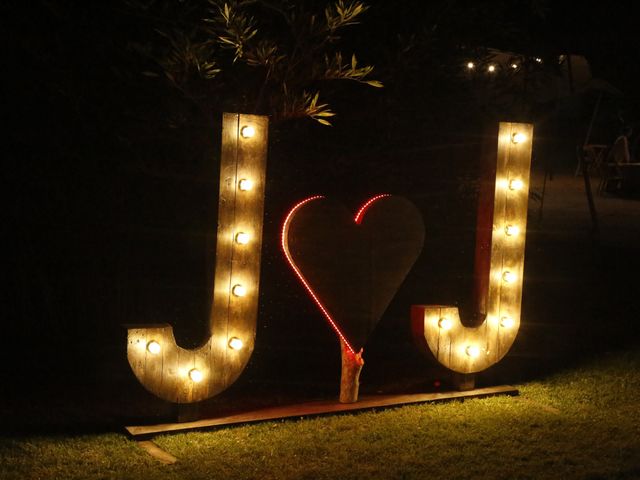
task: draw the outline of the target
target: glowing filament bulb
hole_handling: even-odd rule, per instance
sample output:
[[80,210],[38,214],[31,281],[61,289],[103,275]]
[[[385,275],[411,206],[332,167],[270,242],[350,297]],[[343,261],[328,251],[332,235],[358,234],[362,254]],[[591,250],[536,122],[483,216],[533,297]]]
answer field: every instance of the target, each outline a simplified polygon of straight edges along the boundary
[[232,294],[238,297],[243,297],[245,296],[247,292],[246,287],[240,284],[237,284],[232,287]]
[[189,379],[195,383],[200,383],[203,379],[203,375],[201,371],[196,368],[192,368],[188,373]]
[[518,68],[518,64],[514,63],[512,63],[511,66],[512,69],[516,69]]
[[250,235],[248,233],[242,232],[238,232],[235,236],[235,242],[241,245],[245,245],[248,244],[250,239]]
[[467,69],[471,70],[475,68],[475,64],[473,62],[469,61],[466,65]]
[[242,349],[243,345],[243,341],[239,338],[237,337],[232,337],[231,339],[230,337],[228,344],[229,348],[230,348],[234,350],[238,350]]
[[490,73],[494,73],[496,69],[495,65],[489,65],[487,69],[488,72]]
[[505,283],[509,283],[510,284],[515,282],[517,278],[516,274],[512,272],[508,271],[505,271],[502,276],[503,279]]
[[249,125],[250,126],[243,126],[240,131],[240,135],[244,138],[252,138],[255,134],[255,129],[254,127]]
[[161,345],[156,341],[154,340],[150,340],[147,344],[146,348],[150,353],[155,355],[161,352]]
[[524,142],[526,139],[527,138],[525,134],[520,132],[517,132],[513,134],[511,139],[512,141],[512,143],[516,144]]
[[452,322],[449,318],[443,317],[438,320],[438,327],[444,330],[448,330],[452,328]]
[[241,179],[238,184],[239,189],[242,191],[248,191],[252,189],[253,187],[253,182],[249,179]]
[[480,354],[480,348],[476,345],[468,345],[465,350],[466,354],[470,357],[473,358],[477,358]]
[[509,189],[512,190],[520,190],[524,187],[524,182],[520,179],[511,179],[509,183]]
[[543,62],[542,58],[538,57],[535,57],[534,59],[536,63],[541,63]]
[[505,328],[509,328],[513,327],[514,323],[514,319],[513,318],[508,316],[505,316],[501,318],[500,323],[501,327]]
[[517,236],[520,232],[520,228],[516,225],[512,225],[510,224],[505,227],[505,232],[507,236]]

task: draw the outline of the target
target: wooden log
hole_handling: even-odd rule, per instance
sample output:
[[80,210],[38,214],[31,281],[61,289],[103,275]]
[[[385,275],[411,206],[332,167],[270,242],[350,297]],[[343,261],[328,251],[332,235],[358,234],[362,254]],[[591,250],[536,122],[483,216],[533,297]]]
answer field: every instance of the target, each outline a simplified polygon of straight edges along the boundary
[[363,349],[361,348],[359,352],[354,354],[349,349],[343,340],[340,341],[341,347],[342,365],[341,376],[339,403],[354,403],[358,401],[359,385],[359,377],[365,360],[362,357]]

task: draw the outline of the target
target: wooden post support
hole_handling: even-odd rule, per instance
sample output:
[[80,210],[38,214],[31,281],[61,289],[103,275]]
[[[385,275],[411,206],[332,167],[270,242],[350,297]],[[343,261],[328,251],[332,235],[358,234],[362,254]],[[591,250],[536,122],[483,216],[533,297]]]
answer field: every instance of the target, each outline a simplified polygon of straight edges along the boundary
[[340,339],[342,364],[340,390],[340,395],[339,399],[340,403],[354,403],[358,401],[359,383],[359,377],[364,364],[364,360],[362,356],[363,350],[355,354],[351,352],[343,340]]
[[469,391],[475,389],[475,384],[476,374],[464,374],[456,372],[452,372],[452,382],[455,387],[458,391]]

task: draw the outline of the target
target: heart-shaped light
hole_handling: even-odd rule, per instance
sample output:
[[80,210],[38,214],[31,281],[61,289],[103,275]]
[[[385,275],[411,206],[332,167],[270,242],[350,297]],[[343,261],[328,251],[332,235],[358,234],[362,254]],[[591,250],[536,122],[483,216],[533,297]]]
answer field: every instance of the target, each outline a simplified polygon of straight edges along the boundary
[[367,201],[354,216],[340,204],[319,196],[311,197],[300,202],[291,209],[284,222],[282,232],[282,247],[285,255],[294,272],[337,334],[345,343],[348,349],[354,353],[361,349],[391,301],[420,253],[424,240],[424,226],[421,214],[413,204],[404,198],[388,195],[378,195]]

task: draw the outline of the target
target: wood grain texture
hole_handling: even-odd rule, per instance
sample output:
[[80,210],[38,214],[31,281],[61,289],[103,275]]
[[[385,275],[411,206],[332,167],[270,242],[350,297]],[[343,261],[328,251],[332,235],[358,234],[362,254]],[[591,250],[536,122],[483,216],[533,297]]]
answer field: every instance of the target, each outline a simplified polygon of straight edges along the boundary
[[[529,124],[503,122],[499,125],[495,188],[492,217],[491,249],[485,253],[490,256],[486,302],[486,317],[480,326],[466,328],[460,321],[458,308],[449,306],[419,305],[412,306],[411,316],[413,332],[423,336],[430,351],[438,361],[453,371],[465,374],[481,371],[501,360],[511,347],[517,335],[520,323],[525,244],[533,127]],[[505,228],[510,225],[517,226],[520,232],[516,235],[508,235]],[[512,141],[515,133],[524,133],[525,139],[517,144]],[[514,275],[514,282],[505,281],[505,271]],[[521,188],[511,188],[513,180],[522,183]],[[440,319],[449,319],[444,325]]]
[[[212,397],[229,387],[243,371],[254,349],[258,304],[268,132],[268,118],[261,116],[224,113],[223,117],[215,273],[209,329],[210,336],[199,348],[185,349],[177,345],[170,325],[149,327],[139,326],[128,328],[128,359],[133,372],[145,388],[162,399],[177,403],[193,403]],[[156,354],[149,352],[146,345],[153,339],[161,345],[161,351]],[[244,126],[252,126],[256,132],[252,138],[245,138],[239,133]],[[241,284],[246,290],[246,296],[238,297],[231,293],[235,284]],[[240,339],[243,345],[241,349],[230,349],[229,340],[233,337]],[[252,189],[244,191],[238,187],[241,179],[252,180]],[[236,242],[236,234],[242,231],[250,236],[247,244]],[[193,381],[189,374],[195,368],[202,376],[202,381]]]

